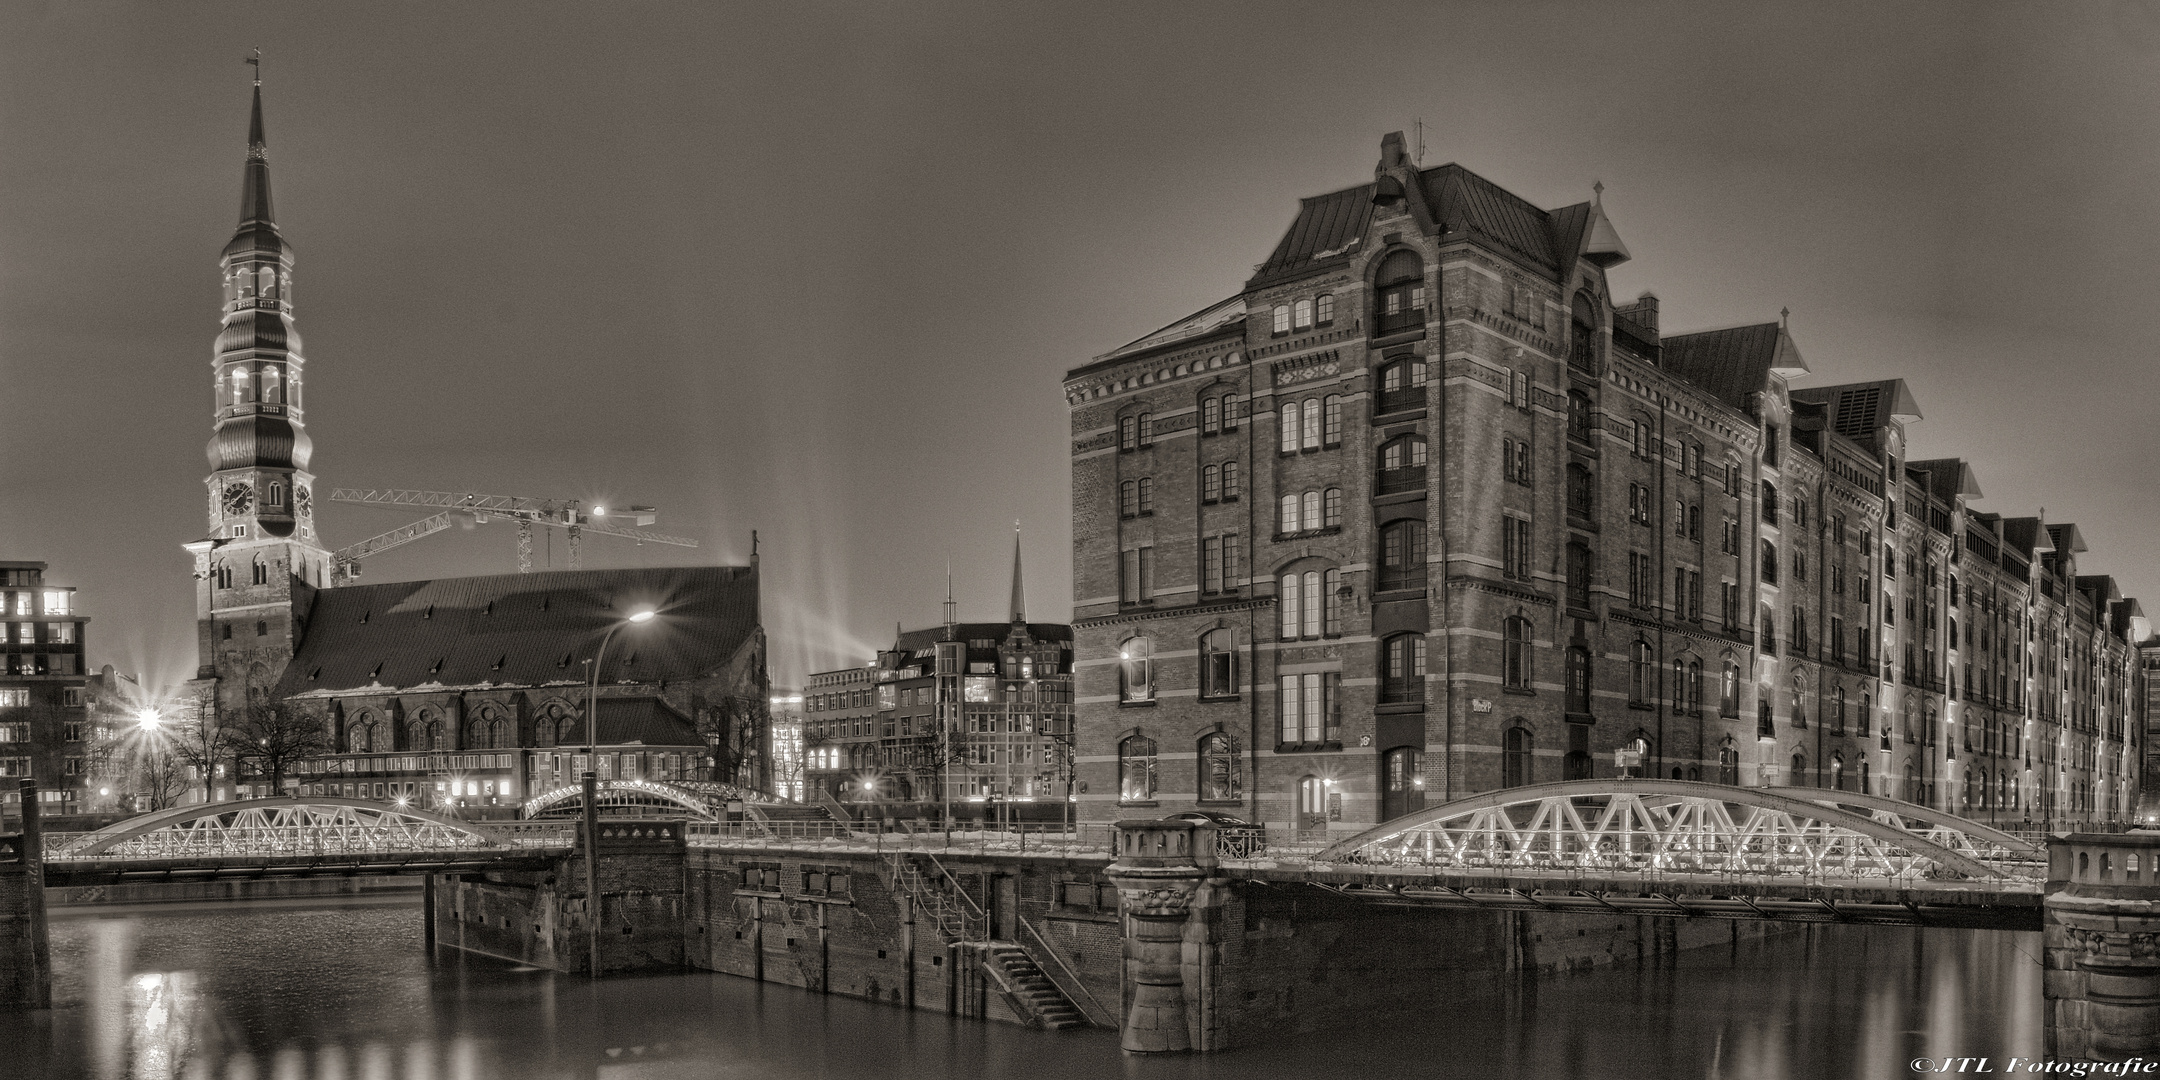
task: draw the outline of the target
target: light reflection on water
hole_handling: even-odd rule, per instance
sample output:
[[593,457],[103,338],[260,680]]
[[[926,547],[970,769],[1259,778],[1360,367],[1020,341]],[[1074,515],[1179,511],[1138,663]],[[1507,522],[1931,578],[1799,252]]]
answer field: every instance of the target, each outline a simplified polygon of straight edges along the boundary
[[1472,974],[1402,988],[1425,1005],[1416,1017],[1315,1034],[1207,1058],[1126,1058],[1108,1031],[1050,1033],[946,1018],[704,973],[590,982],[444,951],[432,966],[422,951],[419,910],[411,905],[310,908],[238,904],[57,918],[52,924],[57,1009],[37,1016],[0,1015],[0,1076],[138,1080],[443,1080],[877,1077],[882,1080],[960,1076],[1183,1078],[1462,1077],[1700,1077],[1756,1080],[1907,1077],[1910,1057],[2041,1055],[2039,935],[1830,926],[1684,953],[1676,965],[1638,965],[1531,981]]

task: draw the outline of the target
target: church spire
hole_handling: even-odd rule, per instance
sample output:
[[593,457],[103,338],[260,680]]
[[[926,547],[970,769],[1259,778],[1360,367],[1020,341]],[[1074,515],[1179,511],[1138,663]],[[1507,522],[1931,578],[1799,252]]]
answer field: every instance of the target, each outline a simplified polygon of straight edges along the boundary
[[1010,603],[1010,622],[1014,624],[1022,624],[1026,621],[1024,611],[1024,595],[1021,550],[1020,523],[1016,520],[1014,536],[1014,549]]
[[252,108],[243,183],[243,194],[240,222],[243,232],[251,225],[267,226],[274,234],[276,230],[266,152],[267,145],[264,130],[260,68],[260,49],[246,60],[255,69]]

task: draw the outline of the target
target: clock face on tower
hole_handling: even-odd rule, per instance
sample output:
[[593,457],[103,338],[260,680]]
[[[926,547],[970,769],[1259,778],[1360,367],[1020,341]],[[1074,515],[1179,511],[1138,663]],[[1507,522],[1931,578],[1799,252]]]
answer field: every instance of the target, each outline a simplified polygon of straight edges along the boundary
[[235,483],[226,487],[222,493],[221,506],[229,514],[244,514],[253,506],[254,498],[251,487],[245,483]]
[[299,515],[306,516],[310,514],[312,505],[311,489],[305,486],[296,486],[294,496],[295,506]]

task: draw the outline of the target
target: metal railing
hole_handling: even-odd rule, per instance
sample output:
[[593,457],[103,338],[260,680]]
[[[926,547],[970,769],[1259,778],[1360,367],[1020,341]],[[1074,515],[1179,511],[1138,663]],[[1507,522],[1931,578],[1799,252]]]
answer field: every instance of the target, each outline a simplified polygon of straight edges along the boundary
[[[1118,1027],[1118,1017],[1093,995],[1079,975],[1066,963],[1065,959],[1023,912],[1015,912],[1016,920],[1040,949],[1054,964],[1056,971],[1044,966],[1038,961],[1037,965],[1059,990],[1086,1018],[1092,1025],[1113,1028]],[[1027,949],[1027,942],[1021,942],[1022,949],[1032,957],[1034,951]],[[1065,976],[1059,979],[1059,971]]]
[[843,850],[940,853],[1078,855],[1110,854],[1114,827],[1109,822],[1072,826],[1051,823],[944,829],[918,828],[903,820],[901,829],[886,829],[874,822],[858,823],[808,821],[690,822],[688,843],[694,847],[753,846],[815,846]]

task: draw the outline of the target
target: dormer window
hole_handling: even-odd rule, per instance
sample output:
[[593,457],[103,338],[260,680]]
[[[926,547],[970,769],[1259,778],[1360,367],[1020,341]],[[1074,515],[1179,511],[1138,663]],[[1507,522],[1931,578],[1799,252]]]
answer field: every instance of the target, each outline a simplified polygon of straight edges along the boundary
[[1411,250],[1396,250],[1383,261],[1375,280],[1375,333],[1381,335],[1423,327],[1425,320],[1426,292],[1421,259]]

